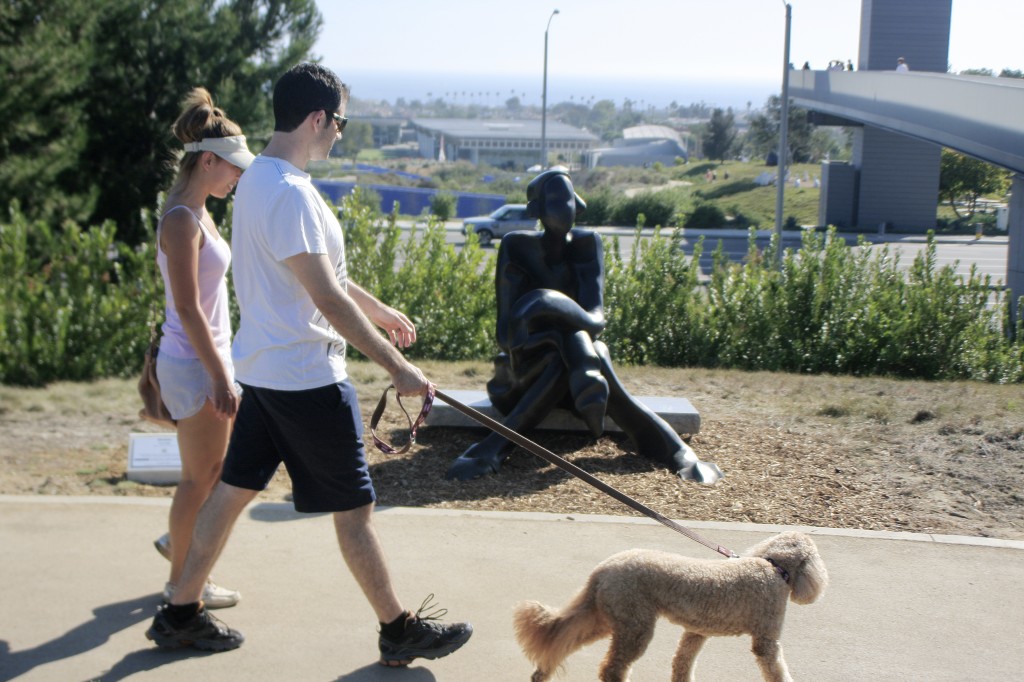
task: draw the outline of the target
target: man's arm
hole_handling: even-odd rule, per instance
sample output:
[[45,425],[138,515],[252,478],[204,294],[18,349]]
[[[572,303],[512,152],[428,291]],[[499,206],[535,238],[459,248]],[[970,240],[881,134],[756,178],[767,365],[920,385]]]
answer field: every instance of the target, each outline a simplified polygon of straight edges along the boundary
[[[407,361],[399,351],[379,334],[360,304],[361,302],[374,311],[374,316],[392,326],[384,328],[408,346],[409,331],[397,332],[402,326],[386,311],[393,310],[382,304],[357,286],[353,286],[354,297],[342,289],[328,258],[323,254],[300,253],[283,261],[295,275],[314,303],[334,329],[356,348],[391,374],[392,382],[400,395],[425,395],[430,384],[419,369]],[[415,340],[415,331],[412,327],[411,338]],[[405,322],[412,326],[406,317]]]
[[405,314],[385,304],[350,280],[347,283],[347,290],[349,295],[372,323],[386,332],[394,345],[400,348],[407,348],[416,341],[416,331],[415,326]]

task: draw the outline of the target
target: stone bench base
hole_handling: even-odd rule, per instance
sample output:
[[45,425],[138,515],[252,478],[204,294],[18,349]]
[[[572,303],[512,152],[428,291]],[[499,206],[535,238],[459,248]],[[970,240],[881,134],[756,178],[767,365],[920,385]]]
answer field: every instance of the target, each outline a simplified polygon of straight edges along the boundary
[[[700,432],[700,415],[687,399],[672,397],[637,397],[637,400],[664,420],[680,435],[692,435]],[[425,423],[430,426],[465,427],[485,427],[448,405],[441,399],[437,397]],[[452,390],[444,391],[454,399],[467,405],[500,422],[503,417],[491,404],[486,391],[476,390]],[[585,423],[567,410],[556,409],[537,427],[538,429],[588,432]],[[621,428],[609,418],[605,419],[605,430],[611,432],[621,432]]]

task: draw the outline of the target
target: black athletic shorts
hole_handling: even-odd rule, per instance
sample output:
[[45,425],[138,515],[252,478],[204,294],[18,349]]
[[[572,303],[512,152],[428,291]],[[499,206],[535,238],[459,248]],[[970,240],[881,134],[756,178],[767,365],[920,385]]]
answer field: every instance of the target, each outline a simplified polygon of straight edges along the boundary
[[376,497],[369,473],[363,439],[363,427],[355,389],[349,381],[345,381],[310,390],[286,391],[259,388],[243,384],[243,395],[224,463],[221,480],[236,487],[258,491],[266,488],[282,461],[292,480],[294,506],[297,511],[308,513],[347,511],[375,502]]

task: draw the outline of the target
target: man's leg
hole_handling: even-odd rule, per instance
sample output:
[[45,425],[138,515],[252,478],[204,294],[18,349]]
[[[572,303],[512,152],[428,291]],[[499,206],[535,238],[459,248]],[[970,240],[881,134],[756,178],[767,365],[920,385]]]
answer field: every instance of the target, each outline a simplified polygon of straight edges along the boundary
[[199,512],[180,583],[174,593],[171,601],[160,608],[145,636],[162,648],[173,649],[188,646],[207,651],[228,651],[239,647],[244,641],[242,634],[230,628],[208,613],[200,600],[211,569],[219,556],[240,513],[258,492],[219,482]]
[[199,601],[210,573],[223,548],[238,517],[250,501],[256,496],[258,491],[239,488],[220,481],[214,489],[199,512],[180,581],[170,603],[174,605],[183,605]]
[[374,503],[353,510],[334,513],[334,524],[341,553],[350,571],[363,591],[380,622],[389,623],[406,613],[393,588],[385,556],[372,520]]
[[444,625],[436,622],[437,616],[421,615],[425,607],[415,614],[404,609],[394,590],[384,553],[373,523],[374,503],[353,510],[334,513],[335,528],[340,548],[346,563],[374,610],[381,627],[379,645],[382,665],[397,667],[406,665],[416,658],[436,659],[452,653],[468,641],[472,634],[472,626],[468,623],[455,623]]
[[173,649],[189,646],[206,651],[228,651],[239,647],[244,641],[243,634],[230,628],[210,614],[200,600],[211,569],[219,556],[238,516],[257,491],[238,488],[220,481],[199,512],[180,583],[174,593],[170,602],[160,607],[145,636],[162,648]]

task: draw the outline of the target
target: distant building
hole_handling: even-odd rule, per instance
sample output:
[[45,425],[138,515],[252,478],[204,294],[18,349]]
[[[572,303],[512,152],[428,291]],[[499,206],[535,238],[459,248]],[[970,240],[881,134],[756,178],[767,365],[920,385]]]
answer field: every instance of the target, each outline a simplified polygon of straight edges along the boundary
[[645,125],[623,129],[623,138],[615,140],[612,147],[589,150],[584,156],[584,165],[589,168],[600,166],[639,166],[646,167],[658,162],[664,165],[674,165],[677,158],[688,159],[688,152],[682,136],[675,129],[664,126],[652,125]]
[[409,123],[409,119],[402,117],[361,117],[354,119],[371,125],[373,132],[374,146],[381,147],[396,144],[407,141],[406,130]]
[[[497,167],[512,169],[526,169],[540,163],[541,145],[541,120],[455,119],[423,119],[411,120],[411,127],[416,131],[421,157],[443,160],[466,160],[476,164],[484,163]],[[546,127],[546,139],[548,154],[571,166],[578,162],[587,151],[595,147],[599,140],[593,133],[562,123],[549,120]]]

